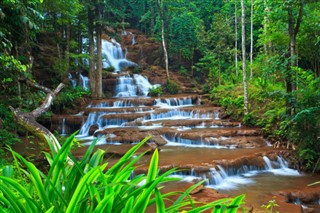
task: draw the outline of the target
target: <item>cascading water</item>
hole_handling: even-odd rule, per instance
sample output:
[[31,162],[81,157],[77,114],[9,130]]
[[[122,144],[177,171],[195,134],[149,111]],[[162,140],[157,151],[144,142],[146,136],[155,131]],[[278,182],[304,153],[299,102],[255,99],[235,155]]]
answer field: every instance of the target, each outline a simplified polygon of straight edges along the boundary
[[69,72],[68,77],[71,83],[73,88],[75,88],[77,85],[77,81],[74,79],[73,78],[72,74],[70,73]]
[[89,90],[89,78],[88,77],[81,74],[80,73],[80,77],[82,84],[82,88],[85,90]]
[[[221,165],[217,165],[217,168],[212,168],[208,171],[200,172],[202,171],[194,172],[193,170],[192,174],[189,172],[180,173],[179,176],[185,181],[197,179],[203,179],[207,181],[205,183],[208,188],[209,187],[213,188],[217,190],[230,190],[235,189],[243,185],[254,184],[255,182],[254,177],[261,175],[259,174],[269,173],[286,176],[301,176],[296,170],[289,169],[286,165],[286,161],[281,157],[279,155],[277,161],[271,161],[268,157],[264,156],[263,159],[266,163],[265,167],[258,167],[254,165],[243,165],[239,168],[235,168],[229,167],[225,168]],[[280,160],[283,164],[279,164]]]
[[103,68],[114,67],[114,71],[116,72],[120,72],[124,68],[130,66],[137,66],[137,64],[126,59],[126,56],[120,44],[113,39],[112,39],[110,43],[109,41],[103,39],[102,42],[102,54],[104,59],[103,62]]
[[152,86],[148,80],[144,77],[142,75],[134,74],[133,78],[129,75],[117,77],[117,83],[115,91],[115,97],[130,97],[143,96],[147,97],[149,90]]

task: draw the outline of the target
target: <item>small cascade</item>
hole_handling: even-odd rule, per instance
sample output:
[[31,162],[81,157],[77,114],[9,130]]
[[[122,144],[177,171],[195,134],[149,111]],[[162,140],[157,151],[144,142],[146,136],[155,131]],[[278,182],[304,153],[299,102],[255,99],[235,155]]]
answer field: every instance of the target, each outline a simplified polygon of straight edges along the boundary
[[195,147],[207,148],[222,149],[232,149],[235,147],[231,146],[225,146],[217,144],[212,143],[209,141],[201,139],[201,138],[196,140],[183,138],[179,135],[162,135],[163,139],[167,141],[167,145],[170,146],[176,146]]
[[82,84],[82,88],[85,90],[89,90],[89,78],[88,77],[81,74],[80,73],[80,77]]
[[220,120],[220,112],[218,111],[214,113],[215,117],[215,120]]
[[120,101],[116,101],[113,103],[113,107],[115,108],[130,107],[135,107],[135,105],[129,100],[118,100]]
[[91,114],[90,112],[86,121],[82,126],[78,135],[78,136],[82,137],[87,136],[89,135],[90,127],[95,124],[98,124],[100,119],[101,119],[101,116],[105,113],[99,112],[92,112]]
[[122,70],[123,70],[123,68],[130,66],[137,66],[137,64],[126,59],[126,56],[120,44],[114,39],[112,39],[110,43],[109,41],[103,39],[102,42],[102,54],[104,57],[103,64],[103,68],[114,67],[115,71],[118,72]]
[[155,106],[158,106],[162,108],[169,108],[185,106],[193,106],[192,102],[192,98],[188,97],[183,97],[185,98],[167,98],[165,99],[159,98],[155,100]]
[[[295,176],[300,175],[296,170],[292,170],[296,172],[289,172],[283,173],[285,172],[274,173],[274,170],[284,171],[291,170],[286,166],[286,162],[280,155],[276,161],[271,161],[268,157],[264,156],[264,161],[267,161],[269,165],[267,164],[265,168],[261,168],[254,165],[243,165],[239,168],[235,168],[231,167],[226,168],[220,165],[217,165],[217,168],[212,168],[208,171],[198,171],[188,172],[184,172],[183,174],[179,174],[185,181],[189,179],[191,180],[198,179],[204,179],[206,180],[205,184],[209,187],[213,188],[217,190],[228,190],[235,189],[242,185],[249,184],[254,184],[255,182],[254,177],[260,174],[267,173],[272,173],[275,175],[290,176]],[[280,164],[275,168],[267,168],[271,165],[276,165],[279,163],[279,159],[281,159],[280,161],[284,163],[282,168]]]
[[117,78],[116,93],[115,97],[133,97],[137,96],[137,89],[135,85],[134,84],[133,78],[129,76],[121,76]]
[[263,156],[263,160],[264,160],[266,166],[265,167],[266,170],[272,170],[273,168],[272,164],[270,160],[267,156]]
[[77,86],[77,82],[74,78],[73,80],[73,77],[71,73],[68,74],[68,79],[69,79],[71,83],[73,88],[75,88]]
[[212,118],[211,113],[201,113],[198,111],[183,111],[178,109],[174,109],[166,112],[156,113],[152,113],[148,116],[145,116],[144,121],[162,120],[166,120],[185,119],[208,119]]
[[132,39],[131,45],[133,46],[134,45],[137,43],[135,38],[135,34],[131,32],[129,34],[131,35]]
[[152,88],[152,86],[148,80],[147,78],[143,77],[143,76],[138,74],[134,74],[135,84],[137,86],[137,90],[138,94],[142,95],[143,96],[147,96],[150,88]]
[[66,135],[66,125],[65,124],[66,118],[63,118],[61,124],[61,134],[59,135]]
[[152,86],[148,80],[144,77],[143,76],[135,73],[133,79],[132,77],[128,75],[124,76],[121,76],[117,78],[117,82],[115,94],[115,97],[130,97],[143,96],[147,97],[149,90]]

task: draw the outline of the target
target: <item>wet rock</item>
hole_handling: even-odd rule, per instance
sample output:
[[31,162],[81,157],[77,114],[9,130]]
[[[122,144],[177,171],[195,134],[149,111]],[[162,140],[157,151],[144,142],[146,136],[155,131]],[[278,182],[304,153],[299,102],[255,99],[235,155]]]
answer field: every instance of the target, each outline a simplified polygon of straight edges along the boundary
[[94,135],[95,131],[99,129],[99,126],[96,124],[92,125],[91,125],[89,129],[89,135]]
[[153,136],[150,141],[153,142],[158,146],[162,146],[166,144],[167,144],[166,140],[162,139],[164,138],[158,135],[157,136]]

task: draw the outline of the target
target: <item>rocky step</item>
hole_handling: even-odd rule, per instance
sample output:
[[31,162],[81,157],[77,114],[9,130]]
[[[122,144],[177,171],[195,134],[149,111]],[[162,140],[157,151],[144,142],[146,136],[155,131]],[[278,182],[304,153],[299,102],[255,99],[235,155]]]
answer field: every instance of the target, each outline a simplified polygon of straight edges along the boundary
[[[257,152],[253,152],[249,149],[242,149],[237,152],[238,156],[225,156],[229,153],[234,152],[231,150],[226,150],[221,154],[217,154],[217,151],[212,151],[210,156],[210,150],[202,153],[201,158],[198,156],[193,156],[192,158],[188,158],[188,162],[182,162],[178,160],[173,160],[171,155],[166,153],[166,149],[160,150],[160,155],[159,168],[162,173],[167,171],[173,168],[177,168],[182,174],[187,175],[201,176],[205,174],[208,176],[211,176],[207,173],[212,173],[212,169],[221,170],[221,167],[225,168],[225,172],[230,175],[240,175],[254,170],[255,171],[263,170],[267,169],[268,165],[266,163],[265,158],[269,158],[272,168],[280,168],[279,161],[279,157],[286,158],[290,155],[290,151],[286,150],[274,150],[266,148],[258,148],[253,150]],[[141,165],[135,172],[135,174],[146,173],[148,172],[148,166]],[[188,156],[192,150],[184,149],[179,151],[175,149],[179,155],[183,150]],[[211,162],[209,163],[204,163],[204,161],[201,161],[202,157],[204,159],[211,159],[205,162]],[[195,151],[197,154],[201,149]],[[149,159],[149,155],[145,158]],[[177,155],[176,158],[181,159]],[[214,153],[215,155],[211,155]]]
[[220,120],[214,119],[173,119],[175,120],[169,119],[167,120],[163,119],[165,120],[145,121],[141,120],[137,120],[130,122],[127,123],[126,126],[138,126],[138,127],[142,126],[146,126],[177,127],[181,127],[181,131],[192,128],[213,128],[234,127],[240,127],[242,123],[238,122],[234,122],[226,119],[218,119]]
[[174,106],[186,104],[186,102],[191,104],[195,104],[199,103],[198,99],[201,99],[201,96],[197,95],[187,94],[180,94],[176,95],[169,95],[158,97],[143,97],[121,98],[114,98],[98,100],[93,100],[89,107],[93,108],[106,107],[111,107],[142,106],[152,106],[156,104],[161,102],[164,103],[169,104],[172,106]]
[[[228,128],[212,129],[199,129],[199,132],[192,129],[179,132],[176,128],[156,127],[154,128],[141,129],[136,127],[116,128],[107,128],[99,130],[98,128],[90,130],[90,134],[94,134],[94,136],[106,136],[106,142],[132,143],[141,141],[148,136],[153,136],[151,140],[153,142],[159,147],[168,143],[183,146],[205,146],[209,148],[248,148],[264,147],[268,145],[266,141],[258,134],[260,130],[254,129]],[[238,129],[240,130],[233,130]]]

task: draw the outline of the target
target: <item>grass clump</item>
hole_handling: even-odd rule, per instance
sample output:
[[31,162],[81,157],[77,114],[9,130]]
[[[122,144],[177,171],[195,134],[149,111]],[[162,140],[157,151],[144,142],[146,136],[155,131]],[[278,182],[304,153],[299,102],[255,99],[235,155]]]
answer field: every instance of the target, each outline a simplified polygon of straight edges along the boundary
[[[108,164],[104,159],[105,151],[99,149],[93,152],[96,141],[91,144],[81,160],[76,160],[70,153],[71,148],[74,141],[74,135],[71,135],[63,144],[59,152],[55,152],[53,147],[51,147],[51,153],[44,153],[50,165],[47,175],[42,172],[32,163],[28,161],[19,154],[11,150],[15,160],[15,167],[19,169],[14,173],[13,166],[6,166],[0,170],[0,209],[4,212],[53,212],[57,213],[86,212],[91,212],[95,213],[102,212],[118,213],[137,212],[145,212],[148,207],[152,205],[156,206],[157,212],[177,212],[182,210],[185,212],[201,212],[210,209],[214,209],[214,212],[236,212],[242,202],[244,194],[234,199],[228,198],[216,201],[206,204],[200,204],[190,199],[189,193],[203,182],[200,182],[191,187],[184,192],[171,192],[163,194],[160,191],[162,183],[179,180],[169,176],[177,169],[172,169],[162,174],[159,173],[158,163],[159,157],[158,150],[155,150],[150,161],[148,172],[146,175],[142,174],[132,178],[131,175],[136,167],[135,165],[145,153],[137,155],[136,151],[149,139],[147,138],[133,147],[119,160],[112,166],[107,168]],[[164,201],[171,198],[172,194],[180,196],[168,206],[165,206]]]

